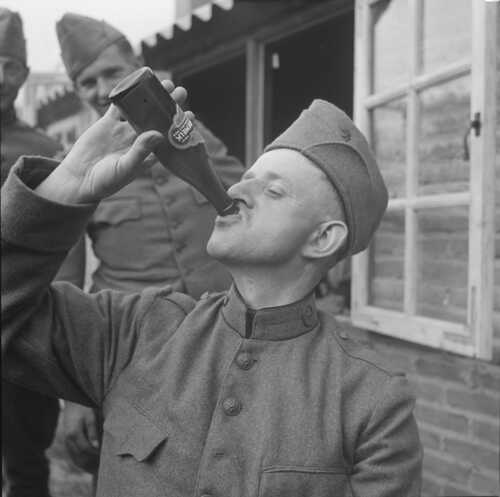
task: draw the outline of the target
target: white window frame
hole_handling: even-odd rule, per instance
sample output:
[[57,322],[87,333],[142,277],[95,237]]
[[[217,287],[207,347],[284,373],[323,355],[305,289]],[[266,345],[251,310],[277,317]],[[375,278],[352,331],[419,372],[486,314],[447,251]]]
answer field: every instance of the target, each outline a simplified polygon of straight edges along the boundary
[[[371,33],[372,27],[371,6],[379,0],[356,0],[355,13],[355,72],[354,119],[360,129],[370,138],[370,111],[374,108],[406,95],[408,108],[406,155],[406,197],[390,200],[388,210],[404,208],[405,218],[404,281],[405,293],[403,313],[369,305],[369,264],[368,249],[352,259],[352,285],[351,320],[354,325],[413,342],[465,355],[490,360],[492,356],[492,333],[494,254],[494,183],[495,179],[496,73],[496,39],[497,3],[484,0],[472,0],[472,57],[424,75],[417,75],[417,60],[421,34],[422,0],[408,0],[411,28],[409,53],[411,72],[410,83],[383,93],[370,94],[370,78],[372,67]],[[437,83],[441,83],[466,74],[471,74],[471,120],[478,111],[481,117],[481,135],[470,134],[470,188],[468,192],[417,196],[416,191],[418,132],[418,91]],[[416,305],[415,277],[407,277],[417,273],[416,244],[417,228],[416,207],[469,206],[468,308],[466,325],[415,315]]]

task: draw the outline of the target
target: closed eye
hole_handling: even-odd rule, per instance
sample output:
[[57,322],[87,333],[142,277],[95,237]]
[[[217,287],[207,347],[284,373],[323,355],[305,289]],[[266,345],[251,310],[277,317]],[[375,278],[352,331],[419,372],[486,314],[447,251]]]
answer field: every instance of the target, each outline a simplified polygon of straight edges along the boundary
[[277,197],[281,197],[285,195],[285,191],[281,188],[274,186],[270,186],[266,189],[272,196]]

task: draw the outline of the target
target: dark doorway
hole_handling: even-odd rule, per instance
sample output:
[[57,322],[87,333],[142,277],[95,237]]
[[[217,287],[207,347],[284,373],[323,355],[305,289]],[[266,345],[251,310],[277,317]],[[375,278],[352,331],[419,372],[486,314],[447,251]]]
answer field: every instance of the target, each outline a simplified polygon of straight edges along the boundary
[[186,87],[189,91],[189,99],[188,106],[194,111],[196,115],[210,130],[224,142],[228,149],[230,154],[236,156],[243,164],[245,159],[245,98],[246,72],[245,58],[243,55],[209,67],[193,74],[177,77],[176,82]]
[[324,99],[333,103],[352,116],[353,95],[354,39],[354,11],[343,15],[269,44],[266,48],[266,82],[264,143],[268,143],[284,130],[313,99],[318,98]]
[[[352,117],[353,104],[354,38],[354,11],[316,25],[267,45],[265,55],[266,61],[265,110],[264,144],[269,143],[293,122],[302,110],[308,107],[314,99],[319,98],[332,102]],[[350,258],[340,262],[316,288],[316,292],[322,299],[329,311],[338,314],[347,312],[350,306]]]

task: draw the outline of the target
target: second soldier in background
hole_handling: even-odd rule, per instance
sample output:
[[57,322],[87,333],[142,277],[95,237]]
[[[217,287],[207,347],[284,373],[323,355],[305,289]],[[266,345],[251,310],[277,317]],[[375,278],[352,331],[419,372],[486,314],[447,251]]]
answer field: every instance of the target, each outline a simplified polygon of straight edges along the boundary
[[[46,449],[51,445],[56,429],[59,412],[59,404],[57,400],[8,382],[2,382],[2,448],[4,488],[6,497],[45,497],[49,495],[49,464],[45,454]],[[18,13],[0,7],[0,67],[1,183],[3,184],[11,168],[21,155],[37,155],[52,157],[61,152],[60,145],[37,129],[20,120],[14,106],[19,91],[29,75],[26,45],[21,17]],[[70,254],[66,262],[57,275],[56,279],[69,281],[80,287],[83,285],[83,275],[78,272],[77,267],[73,262],[84,256],[84,245],[80,242]]]
[[[160,163],[156,162],[149,171],[99,205],[87,229],[99,264],[92,277],[91,292],[107,288],[129,291],[138,291],[146,287],[171,285],[175,290],[187,293],[196,298],[207,291],[220,291],[228,288],[231,280],[229,274],[219,263],[208,257],[205,247],[213,226],[215,211],[205,198],[194,189],[167,171]],[[68,12],[56,25],[63,63],[79,97],[102,115],[109,106],[108,94],[118,82],[143,64],[141,59],[135,55],[129,42],[121,32],[105,22]],[[94,415],[90,409],[67,403],[65,410],[65,422],[68,449],[76,463],[92,472],[97,468],[98,456],[95,440]],[[204,139],[212,165],[226,187],[236,182],[243,172],[243,167],[236,158],[228,155],[226,146],[198,121],[197,125]]]

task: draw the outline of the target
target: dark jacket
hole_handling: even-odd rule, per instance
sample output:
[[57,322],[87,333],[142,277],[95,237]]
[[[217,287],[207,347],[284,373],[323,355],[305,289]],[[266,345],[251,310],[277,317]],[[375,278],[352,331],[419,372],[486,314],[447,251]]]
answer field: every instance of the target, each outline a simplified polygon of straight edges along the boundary
[[200,496],[241,497],[341,497],[412,497],[420,495],[421,449],[413,411],[414,400],[404,374],[388,370],[382,362],[348,338],[333,317],[317,310],[313,295],[291,305],[255,311],[253,319],[233,286],[229,292],[207,295],[197,303],[186,295],[153,288],[136,295],[107,290],[89,295],[66,283],[49,284],[65,253],[81,233],[94,206],[62,206],[40,198],[32,190],[49,171],[52,164],[26,161],[15,168],[2,191],[2,261],[3,373],[10,380],[48,394],[102,407],[105,421],[97,495],[104,497]]
[[25,155],[39,156],[53,158],[61,149],[60,145],[41,131],[18,119],[13,108],[3,111],[0,122],[1,126],[0,156],[1,178],[1,184],[3,184],[11,168],[20,156]]
[[[62,149],[60,145],[42,131],[29,125],[18,118],[13,107],[1,113],[0,154],[1,182],[2,186],[10,170],[19,157],[23,155],[39,156],[51,158],[61,153]],[[85,248],[82,237],[75,245],[55,277],[56,280],[68,281],[83,288],[84,278],[84,267],[81,263],[85,256]]]

